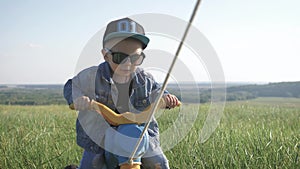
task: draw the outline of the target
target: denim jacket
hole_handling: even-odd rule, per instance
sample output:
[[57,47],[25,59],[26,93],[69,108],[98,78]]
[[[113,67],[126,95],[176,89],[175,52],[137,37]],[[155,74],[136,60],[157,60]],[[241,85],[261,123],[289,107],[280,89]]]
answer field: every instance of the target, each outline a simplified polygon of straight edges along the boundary
[[[110,66],[107,62],[103,62],[98,66],[94,66],[86,69],[82,71],[76,76],[72,79],[69,79],[66,83],[64,87],[64,96],[70,106],[75,99],[81,96],[86,96],[99,102],[104,104],[113,110],[116,111],[115,103],[117,103],[118,93],[116,86],[112,79]],[[134,113],[138,113],[142,111],[152,103],[155,99],[159,92],[160,87],[158,83],[153,79],[152,75],[146,72],[142,68],[137,68],[135,72],[133,73],[130,88],[131,90],[129,98],[129,111]],[[78,117],[76,123],[77,140],[77,144],[86,150],[91,152],[98,153],[104,152],[100,145],[103,140],[104,134],[107,127],[107,122],[106,124],[97,122],[96,119],[100,116],[92,112],[90,120],[87,123],[92,125],[94,123],[98,126],[96,131],[97,133],[97,137],[96,141],[89,136],[83,128]],[[154,148],[159,146],[159,131],[157,122],[154,118],[150,123],[148,130],[148,133],[150,137],[150,147]],[[79,112],[79,117],[81,113],[85,115],[89,113],[83,112]],[[165,93],[169,93],[166,90]]]

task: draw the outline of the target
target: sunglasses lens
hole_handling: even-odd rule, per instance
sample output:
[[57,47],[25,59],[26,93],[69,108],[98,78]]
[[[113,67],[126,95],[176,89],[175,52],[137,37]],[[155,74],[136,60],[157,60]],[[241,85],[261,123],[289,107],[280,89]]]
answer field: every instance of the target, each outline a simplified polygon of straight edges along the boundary
[[112,54],[112,58],[113,62],[117,64],[121,64],[126,59],[129,57],[131,62],[131,64],[138,65],[142,64],[143,61],[145,56],[143,55],[145,54],[139,55],[140,54],[129,55],[119,52],[113,52]]
[[134,55],[131,55],[130,58],[132,63],[133,63],[139,59],[140,57],[140,55],[136,55],[138,54]]
[[125,58],[126,59],[128,56],[129,55],[122,53],[117,52],[112,54],[113,57],[112,58],[114,63],[119,64],[121,64]]
[[134,54],[136,55],[131,55],[130,58],[132,64],[138,65],[142,64],[144,57],[143,53],[142,55]]

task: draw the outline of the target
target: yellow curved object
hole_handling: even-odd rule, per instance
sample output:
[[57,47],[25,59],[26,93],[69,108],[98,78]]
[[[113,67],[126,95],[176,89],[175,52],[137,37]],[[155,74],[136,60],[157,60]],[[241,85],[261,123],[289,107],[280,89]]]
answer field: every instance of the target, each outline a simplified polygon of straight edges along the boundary
[[[94,110],[103,116],[106,121],[112,125],[117,126],[121,124],[141,124],[147,122],[147,119],[149,119],[150,111],[151,113],[151,108],[153,105],[154,104],[149,105],[145,110],[140,113],[124,112],[126,113],[119,114],[115,113],[115,112],[105,105],[96,101],[92,100],[91,103],[91,109]],[[159,108],[165,107],[165,103],[163,99],[160,100],[158,107],[161,107]],[[68,107],[73,110],[75,109],[74,104],[72,104]],[[179,102],[178,106],[182,105],[181,104],[181,102]]]

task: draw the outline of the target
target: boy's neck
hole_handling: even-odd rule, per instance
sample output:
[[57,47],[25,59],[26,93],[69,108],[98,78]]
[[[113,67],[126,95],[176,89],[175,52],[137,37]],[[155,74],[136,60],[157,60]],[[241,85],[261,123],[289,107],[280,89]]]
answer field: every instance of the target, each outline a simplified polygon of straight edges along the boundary
[[124,83],[128,83],[130,79],[130,76],[122,76],[115,74],[114,74],[112,78],[114,82],[121,84]]

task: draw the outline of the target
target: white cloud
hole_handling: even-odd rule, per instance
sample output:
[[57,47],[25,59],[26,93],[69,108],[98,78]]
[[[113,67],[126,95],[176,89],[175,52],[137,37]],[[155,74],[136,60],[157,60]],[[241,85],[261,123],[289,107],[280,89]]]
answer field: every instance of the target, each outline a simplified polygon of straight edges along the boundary
[[31,48],[43,48],[43,45],[34,43],[29,43],[27,46]]

